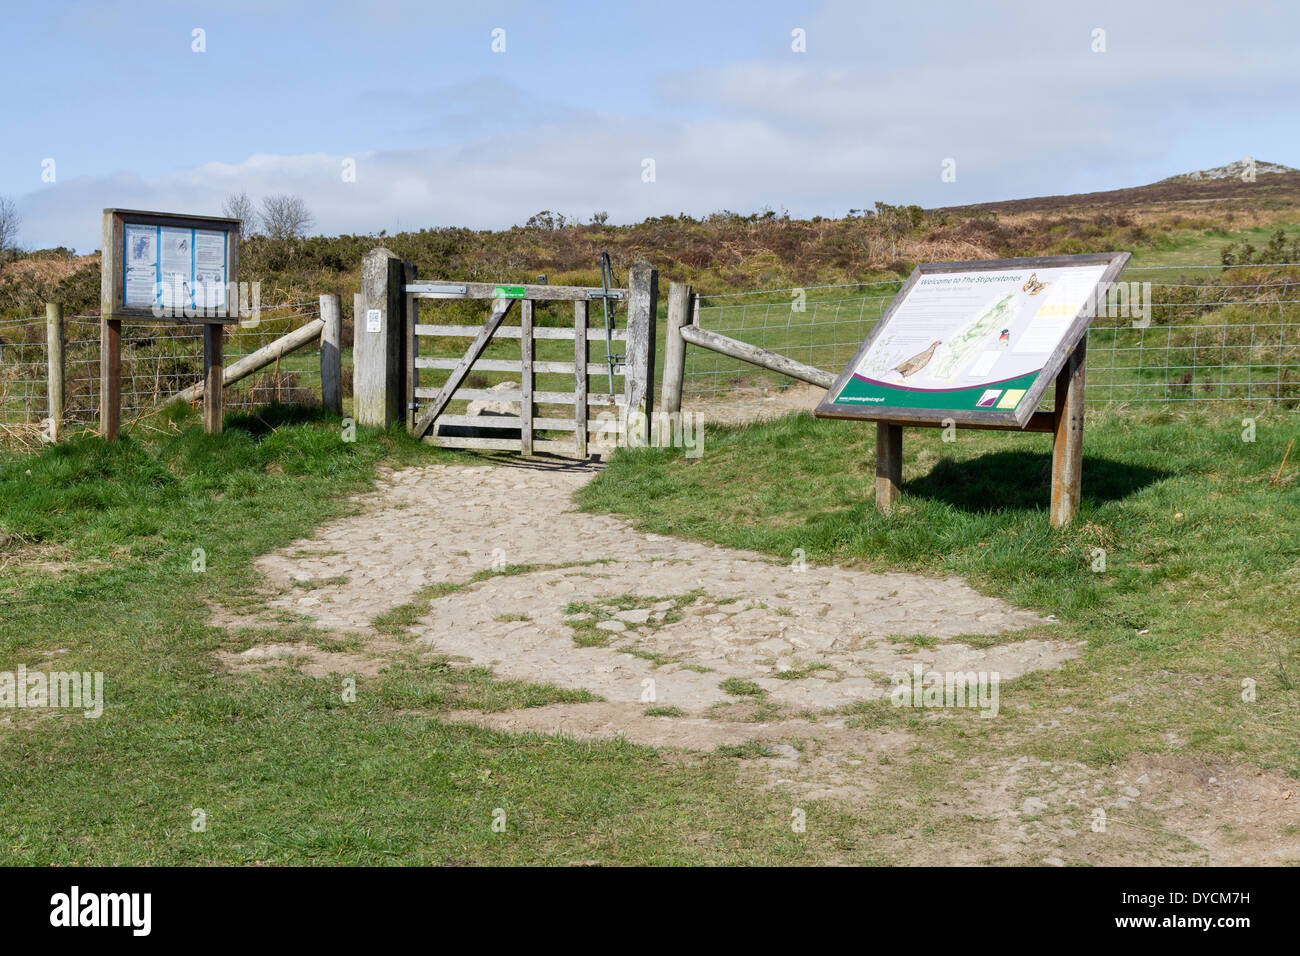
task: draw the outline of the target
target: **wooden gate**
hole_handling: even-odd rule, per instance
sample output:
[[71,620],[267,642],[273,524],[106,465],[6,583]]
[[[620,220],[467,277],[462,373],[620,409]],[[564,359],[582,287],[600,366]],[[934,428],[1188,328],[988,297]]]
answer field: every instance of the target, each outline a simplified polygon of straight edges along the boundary
[[[632,408],[651,415],[657,279],[653,269],[643,264],[633,268],[627,289],[425,281],[405,283],[407,424],[413,435],[441,447],[513,451],[525,455],[543,452],[580,458],[614,446],[613,423],[626,419],[622,410]],[[483,300],[491,305],[483,326],[421,322],[420,304],[445,299]],[[612,368],[606,357],[605,299],[620,307],[610,342],[617,359]],[[507,403],[512,411],[471,415],[459,404],[477,401]],[[516,380],[514,387],[500,388],[504,382]],[[491,388],[488,378],[502,379]]]

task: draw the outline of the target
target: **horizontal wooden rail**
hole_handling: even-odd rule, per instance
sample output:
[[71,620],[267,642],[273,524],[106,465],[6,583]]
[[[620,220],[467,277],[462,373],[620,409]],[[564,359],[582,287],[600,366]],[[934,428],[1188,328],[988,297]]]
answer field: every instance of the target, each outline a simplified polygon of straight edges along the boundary
[[[460,388],[454,394],[452,400],[478,400],[522,403],[523,398],[522,390],[508,391],[494,391],[490,389],[480,389]],[[535,404],[576,405],[579,397],[574,393],[545,391],[533,391],[533,400]],[[626,400],[624,395],[611,396],[607,393],[588,393],[585,403],[589,406],[623,406]],[[438,387],[417,387],[414,391],[415,398],[435,398],[442,390]]]
[[815,385],[829,389],[836,379],[833,374],[768,350],[693,326],[683,325],[678,332],[684,340],[690,343],[788,376]]
[[[470,339],[475,337],[480,326],[428,324],[416,324],[414,333],[419,336],[453,337]],[[533,339],[575,340],[574,328],[533,326]],[[518,326],[503,326],[495,332],[494,339],[520,339],[522,331]],[[602,327],[587,329],[587,341],[605,341],[605,331]],[[627,337],[627,329],[613,330],[611,338],[616,341],[625,341]]]
[[[439,447],[449,448],[510,451],[518,453],[520,449],[520,442],[519,438],[507,439],[430,435],[423,437],[422,442]],[[566,440],[533,439],[534,450],[572,457],[577,453],[576,441]],[[613,442],[591,442],[592,447],[599,448],[613,447]]]
[[[474,372],[522,372],[523,364],[521,360],[490,359],[477,359],[472,366]],[[452,358],[419,356],[414,359],[416,369],[451,370],[459,366],[460,360]],[[574,375],[575,369],[575,362],[535,362],[531,363],[533,372],[537,374],[545,373]],[[609,368],[608,364],[592,364],[587,365],[587,375],[607,374]],[[624,374],[624,366],[615,364],[614,373],[618,377]]]
[[[585,301],[592,298],[600,299],[604,291],[597,287],[579,287],[500,283],[483,283],[417,282],[405,284],[404,293],[419,298],[448,299],[494,299],[499,298],[540,301]],[[611,298],[627,300],[627,289],[610,289]],[[497,296],[497,290],[503,287],[512,291],[523,290],[520,295]]]
[[[960,429],[999,430],[1050,433],[1055,431],[1056,425],[1055,414],[1051,411],[1034,411],[1023,428],[1014,423],[955,423],[955,427]],[[908,420],[872,419],[882,424],[911,427],[926,427],[941,428],[948,427],[939,422],[921,422]],[[861,421],[857,416],[838,415],[833,412],[823,412],[820,417],[827,418]]]
[[[480,415],[453,415],[444,413],[436,419],[435,428],[446,426],[459,426],[491,428],[505,428],[522,429],[522,416],[516,416],[496,414]],[[575,419],[569,418],[561,419],[536,417],[532,419],[534,429],[548,429],[570,431],[576,431]]]
[[[237,361],[224,369],[224,386],[229,386],[274,362],[285,355],[319,341],[324,324],[323,320],[315,319]],[[204,394],[204,385],[201,381],[171,396],[165,403],[177,401],[193,401]]]

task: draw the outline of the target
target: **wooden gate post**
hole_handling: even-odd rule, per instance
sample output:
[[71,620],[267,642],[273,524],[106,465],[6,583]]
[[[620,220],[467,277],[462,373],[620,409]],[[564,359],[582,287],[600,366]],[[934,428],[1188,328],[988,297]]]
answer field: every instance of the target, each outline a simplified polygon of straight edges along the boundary
[[57,442],[60,436],[65,412],[66,391],[65,386],[65,344],[62,305],[57,303],[46,303],[47,335],[47,391],[50,428],[47,436],[51,442]]
[[1082,441],[1084,418],[1086,340],[1085,334],[1057,376],[1056,385],[1050,516],[1050,526],[1059,528],[1069,525],[1079,506],[1081,491]]
[[354,397],[354,416],[355,414],[355,397],[359,390],[359,366],[357,362],[357,343],[359,339],[358,329],[365,319],[365,300],[361,292],[353,293],[354,339],[352,374],[352,390]]
[[366,253],[362,263],[362,309],[354,318],[354,351],[355,383],[353,416],[358,424],[387,428],[394,423],[407,421],[407,411],[404,407],[407,340],[404,285],[414,280],[416,271],[412,264],[403,262],[388,249],[378,248]]
[[323,408],[329,414],[342,416],[341,330],[341,297],[336,294],[320,295],[320,313],[322,321],[320,344],[320,364]]
[[524,300],[521,304],[520,334],[521,344],[521,440],[520,453],[524,456],[532,456],[534,452],[533,444],[534,394],[535,377],[534,372],[534,343],[533,336],[535,304],[533,300]]
[[589,360],[588,333],[589,304],[587,300],[574,300],[575,331],[575,450],[578,457],[585,460],[588,456],[588,385],[587,368]]
[[661,400],[664,411],[670,414],[679,414],[681,410],[686,344],[681,335],[681,328],[692,322],[694,293],[689,285],[674,282],[670,284],[668,301],[664,367]]
[[[658,274],[651,264],[643,261],[635,264],[630,271],[624,385],[629,445],[649,445],[653,411],[655,333],[658,295]],[[637,435],[634,439],[631,434],[633,427],[637,428]]]
[[892,512],[901,494],[902,456],[902,438],[903,426],[881,421],[877,421],[875,497],[877,509],[883,513],[887,514]]

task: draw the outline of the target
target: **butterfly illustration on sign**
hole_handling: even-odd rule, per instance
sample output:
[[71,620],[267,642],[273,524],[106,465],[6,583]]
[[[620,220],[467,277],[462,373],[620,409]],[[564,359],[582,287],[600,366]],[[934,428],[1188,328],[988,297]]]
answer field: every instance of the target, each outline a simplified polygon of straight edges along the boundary
[[1031,274],[1027,282],[1020,288],[1025,292],[1032,296],[1040,293],[1044,289],[1052,283],[1046,283],[1038,281],[1036,272]]

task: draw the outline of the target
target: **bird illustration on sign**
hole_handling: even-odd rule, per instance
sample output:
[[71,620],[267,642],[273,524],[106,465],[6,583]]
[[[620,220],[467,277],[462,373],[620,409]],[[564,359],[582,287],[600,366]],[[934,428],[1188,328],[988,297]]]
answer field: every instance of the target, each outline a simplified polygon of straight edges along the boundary
[[909,377],[924,368],[933,358],[936,348],[941,344],[941,340],[934,340],[927,349],[912,356],[893,368],[893,370],[899,373],[905,378]]

